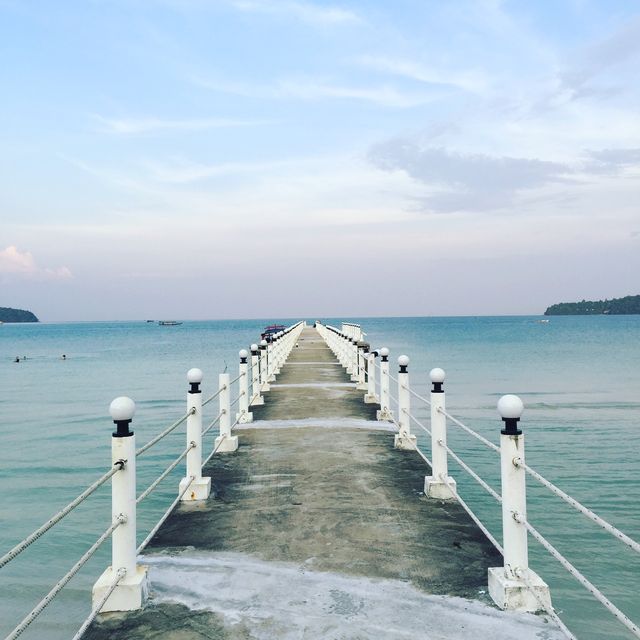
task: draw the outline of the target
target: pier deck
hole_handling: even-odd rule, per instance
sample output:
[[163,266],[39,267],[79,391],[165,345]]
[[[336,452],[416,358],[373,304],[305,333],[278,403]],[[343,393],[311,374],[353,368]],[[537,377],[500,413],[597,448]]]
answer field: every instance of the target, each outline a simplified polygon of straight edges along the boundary
[[91,640],[111,638],[186,640],[258,638],[514,638],[562,638],[555,627],[532,615],[505,613],[492,606],[486,595],[487,567],[502,565],[502,559],[458,504],[428,499],[422,493],[424,477],[429,470],[415,452],[393,449],[393,424],[375,422],[376,405],[363,404],[364,392],[356,390],[318,333],[307,327],[261,407],[253,407],[254,423],[235,428],[241,442],[237,453],[214,455],[203,472],[212,478],[212,494],[207,501],[181,504],[160,529],[145,551],[143,562],[150,566],[152,596],[142,612],[102,615],[85,636]]

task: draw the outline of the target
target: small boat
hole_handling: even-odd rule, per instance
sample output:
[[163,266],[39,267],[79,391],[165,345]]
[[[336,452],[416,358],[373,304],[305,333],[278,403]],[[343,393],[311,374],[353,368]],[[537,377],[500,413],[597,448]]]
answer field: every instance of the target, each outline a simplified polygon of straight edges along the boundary
[[146,320],[146,323],[153,323],[156,321],[152,320]]
[[263,332],[261,334],[261,339],[269,341],[272,339],[273,335],[278,333],[286,329],[286,325],[273,324],[275,325],[270,325],[264,328]]
[[536,322],[540,323],[544,323],[545,324],[551,322],[547,319],[541,319]]
[[175,326],[180,325],[183,323],[181,322],[170,320],[166,320],[164,321],[158,321],[158,324],[162,326]]

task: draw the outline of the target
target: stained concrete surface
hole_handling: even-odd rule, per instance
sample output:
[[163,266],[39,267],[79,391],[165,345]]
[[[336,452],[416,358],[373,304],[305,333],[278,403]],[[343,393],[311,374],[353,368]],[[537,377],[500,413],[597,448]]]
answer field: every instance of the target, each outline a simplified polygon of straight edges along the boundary
[[[180,640],[207,638],[455,638],[561,638],[555,628],[536,617],[506,614],[489,605],[486,595],[487,567],[501,565],[501,557],[458,504],[427,499],[422,493],[424,477],[430,470],[415,452],[393,449],[393,435],[371,420],[371,430],[335,426],[335,421],[345,417],[374,418],[376,406],[362,403],[364,392],[343,386],[349,379],[315,330],[306,328],[262,407],[253,407],[255,423],[239,431],[240,447],[236,453],[214,456],[203,472],[212,478],[212,494],[206,502],[180,504],[148,545],[152,586],[157,572],[156,593],[142,613],[103,615],[87,634],[88,640],[104,639],[117,628],[128,639],[161,638]],[[341,593],[360,593],[359,581],[380,581],[360,597],[364,617],[354,627],[346,618],[307,612],[295,593],[308,587],[287,577],[286,567],[343,585]],[[246,593],[230,580],[238,571],[220,569],[220,558],[237,557],[236,565],[247,565],[246,559],[271,567],[274,582],[288,604],[259,606],[260,592]],[[386,627],[376,616],[381,610],[379,595],[386,589],[399,593],[400,584],[412,594],[397,597],[405,613]],[[419,599],[428,594],[476,599],[476,622],[469,620],[458,598],[452,599],[449,606]],[[244,582],[257,582],[266,571],[255,568],[242,574]],[[494,620],[496,627],[490,632],[477,620]],[[188,564],[191,572],[177,579],[182,562]],[[304,418],[305,428],[286,428],[287,420],[293,424]],[[443,619],[444,631],[432,621],[448,612]],[[217,601],[232,602],[233,615]],[[474,626],[489,633],[485,636],[470,631]],[[213,590],[220,593],[218,600],[206,596]],[[425,634],[415,635],[416,621]],[[281,627],[289,616],[290,630]],[[314,621],[300,624],[306,614]],[[323,426],[330,419],[335,428]]]

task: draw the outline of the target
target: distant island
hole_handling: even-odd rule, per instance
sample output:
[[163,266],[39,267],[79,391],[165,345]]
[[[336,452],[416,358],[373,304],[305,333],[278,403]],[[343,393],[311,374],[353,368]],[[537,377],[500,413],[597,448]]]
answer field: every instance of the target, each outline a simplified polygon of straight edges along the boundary
[[635,295],[610,300],[586,301],[567,303],[569,302],[560,303],[549,306],[544,313],[545,316],[558,315],[617,315],[640,314],[640,295]]
[[31,322],[39,322],[38,318],[31,312],[26,310],[10,308],[0,307],[0,322],[14,323]]

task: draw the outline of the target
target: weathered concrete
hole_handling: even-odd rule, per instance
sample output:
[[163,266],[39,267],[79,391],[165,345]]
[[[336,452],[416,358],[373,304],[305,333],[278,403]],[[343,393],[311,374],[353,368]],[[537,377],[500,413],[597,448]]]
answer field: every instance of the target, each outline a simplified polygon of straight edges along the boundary
[[342,367],[338,365],[335,357],[315,329],[306,328],[302,333],[298,342],[299,346],[293,349],[276,382],[271,383],[271,391],[265,395],[265,405],[252,408],[255,420],[271,420],[339,417],[355,417],[375,420],[377,405],[363,405],[363,391],[357,391]]
[[[354,428],[349,416],[374,418],[377,405],[364,405],[361,391],[356,391],[315,331],[307,328],[266,398],[265,406],[252,409],[258,421],[237,431],[241,447],[233,454],[215,455],[203,472],[212,478],[212,494],[206,502],[180,504],[147,547],[151,581],[155,594],[145,610],[134,614],[108,614],[92,627],[86,638],[100,640],[119,634],[129,639],[162,638],[173,640],[263,638],[479,638],[562,638],[559,632],[539,618],[504,613],[486,604],[487,567],[501,565],[501,558],[458,504],[428,499],[421,493],[427,468],[416,452],[393,449],[393,434],[384,424],[370,421],[370,429]],[[459,596],[483,601],[478,603],[443,596]]]

